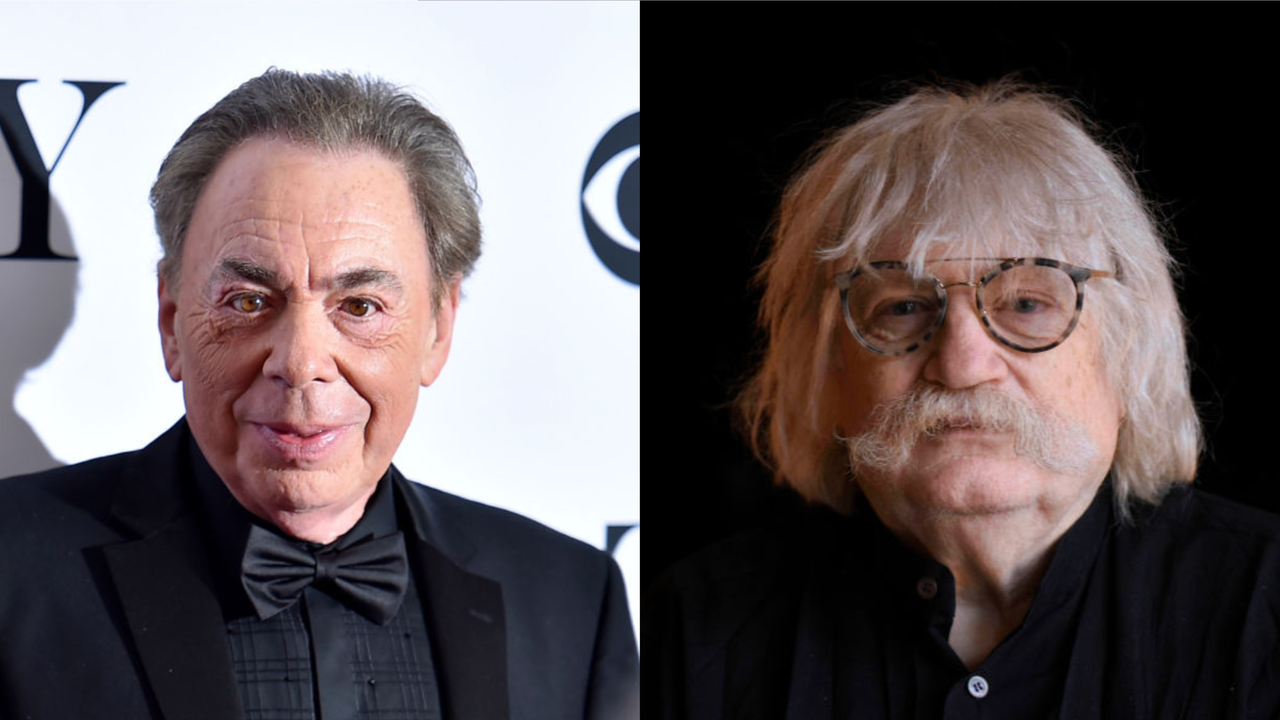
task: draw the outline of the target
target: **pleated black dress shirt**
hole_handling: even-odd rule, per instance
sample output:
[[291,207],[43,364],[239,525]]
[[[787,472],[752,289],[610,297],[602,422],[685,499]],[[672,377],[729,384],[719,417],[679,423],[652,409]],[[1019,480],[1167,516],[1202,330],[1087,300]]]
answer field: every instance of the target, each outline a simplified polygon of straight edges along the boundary
[[819,508],[700,553],[672,570],[644,599],[646,667],[643,703],[647,716],[671,719],[752,718],[1035,719],[1280,718],[1280,518],[1185,488],[1173,491],[1159,507],[1142,506],[1128,525],[1116,520],[1111,491],[1105,485],[1087,511],[1060,540],[1024,621],[973,671],[966,668],[947,642],[955,611],[955,582],[947,567],[908,551],[865,507],[851,519]]
[[[228,645],[245,720],[430,720],[441,717],[436,675],[421,601],[411,577],[398,613],[382,626],[311,586],[297,603],[264,620],[257,616],[240,582],[240,565],[252,518],[230,494],[192,441],[190,450],[214,562],[214,575],[226,622]],[[340,550],[361,539],[395,534],[398,527],[393,487],[388,474],[381,479],[359,522],[330,546]],[[333,645],[346,646],[340,656],[318,664],[314,651],[315,623],[325,623],[321,637],[337,638]]]

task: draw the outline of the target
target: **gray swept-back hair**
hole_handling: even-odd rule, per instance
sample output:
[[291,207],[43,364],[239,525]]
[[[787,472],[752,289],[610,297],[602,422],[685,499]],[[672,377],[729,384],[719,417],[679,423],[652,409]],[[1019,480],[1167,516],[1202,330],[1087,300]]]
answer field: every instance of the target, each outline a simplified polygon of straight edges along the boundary
[[931,247],[948,244],[959,257],[993,256],[1014,247],[1020,252],[1118,272],[1118,280],[1089,284],[1089,296],[1101,328],[1101,350],[1108,378],[1125,412],[1110,473],[1122,515],[1133,498],[1156,502],[1172,484],[1193,480],[1200,450],[1200,426],[1190,392],[1184,324],[1173,284],[1174,264],[1126,164],[1092,139],[1080,114],[1066,101],[1006,79],[979,87],[926,87],[837,131],[814,148],[808,162],[786,187],[775,222],[771,251],[757,278],[764,288],[759,319],[766,340],[761,362],[739,395],[736,405],[752,448],[780,480],[811,500],[848,512],[856,494],[846,454],[835,433],[839,398],[832,382],[844,326],[832,276],[876,257],[883,247],[907,248],[905,260],[919,272]]
[[176,282],[185,236],[202,188],[223,158],[243,142],[260,137],[279,137],[324,151],[371,150],[401,165],[426,233],[431,271],[431,299],[436,309],[447,287],[469,275],[481,251],[481,233],[475,176],[459,140],[448,123],[407,92],[381,79],[338,73],[303,74],[273,68],[238,87],[198,118],[183,134],[164,160],[150,195],[164,254],[157,271],[168,283]]

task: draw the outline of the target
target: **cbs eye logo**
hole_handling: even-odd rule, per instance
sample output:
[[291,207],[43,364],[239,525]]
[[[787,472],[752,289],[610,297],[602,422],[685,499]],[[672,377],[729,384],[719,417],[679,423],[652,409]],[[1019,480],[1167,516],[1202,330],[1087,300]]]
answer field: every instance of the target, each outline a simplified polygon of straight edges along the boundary
[[605,267],[626,282],[639,286],[639,218],[639,158],[640,154],[639,111],[618,122],[602,137],[590,157],[585,170],[580,200],[582,217],[586,234],[594,251]]

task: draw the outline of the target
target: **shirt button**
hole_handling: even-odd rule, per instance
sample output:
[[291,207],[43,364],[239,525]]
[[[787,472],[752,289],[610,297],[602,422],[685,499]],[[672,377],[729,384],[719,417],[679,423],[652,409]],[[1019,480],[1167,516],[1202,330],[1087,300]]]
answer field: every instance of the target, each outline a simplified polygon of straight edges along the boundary
[[923,577],[918,580],[916,587],[917,593],[922,599],[928,600],[932,599],[936,596],[938,588],[937,583],[932,577]]
[[975,698],[983,698],[988,694],[989,686],[984,678],[978,675],[974,675],[969,678],[968,683],[968,692]]

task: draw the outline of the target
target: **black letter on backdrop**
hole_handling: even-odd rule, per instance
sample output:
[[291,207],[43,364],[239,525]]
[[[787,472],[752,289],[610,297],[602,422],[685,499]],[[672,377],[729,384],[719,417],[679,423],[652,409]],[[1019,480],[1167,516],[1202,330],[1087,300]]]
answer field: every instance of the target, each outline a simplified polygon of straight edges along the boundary
[[0,259],[42,259],[75,260],[73,256],[57,255],[50,247],[48,235],[50,203],[49,179],[88,110],[98,98],[122,82],[64,81],[80,90],[84,99],[81,113],[53,164],[46,170],[28,123],[18,101],[17,88],[33,80],[0,79],[0,130],[13,158],[22,182],[22,193],[20,241],[16,250],[8,255],[0,255]]

